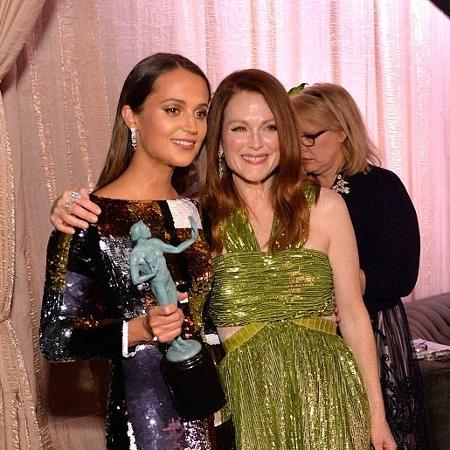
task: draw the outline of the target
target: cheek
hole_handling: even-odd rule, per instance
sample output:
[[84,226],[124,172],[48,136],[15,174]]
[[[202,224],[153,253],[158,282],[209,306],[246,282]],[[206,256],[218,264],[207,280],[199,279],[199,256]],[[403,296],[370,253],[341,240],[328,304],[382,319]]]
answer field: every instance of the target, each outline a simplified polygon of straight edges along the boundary
[[221,142],[220,140],[220,145],[224,153],[224,157],[227,159],[228,159],[232,148],[233,148],[233,140],[227,135],[222,135]]
[[275,134],[269,134],[271,135],[265,137],[264,141],[264,145],[265,145],[270,148],[273,152],[279,152],[279,141],[278,136],[275,132]]
[[233,134],[231,135],[227,135],[223,137],[222,142],[222,146],[224,150],[225,153],[230,153],[238,151],[243,147],[244,147],[246,142],[244,137],[237,134]]
[[206,136],[207,132],[207,125],[206,121],[201,121],[198,126],[197,128],[199,133],[199,136],[203,141]]

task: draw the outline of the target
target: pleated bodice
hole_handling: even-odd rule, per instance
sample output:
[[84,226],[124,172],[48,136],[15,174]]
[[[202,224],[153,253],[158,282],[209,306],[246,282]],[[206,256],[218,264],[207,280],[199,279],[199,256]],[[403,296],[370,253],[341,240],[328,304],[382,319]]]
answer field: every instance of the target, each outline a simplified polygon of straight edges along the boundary
[[[351,351],[341,337],[337,336],[335,323],[320,317],[334,314],[334,292],[332,270],[327,254],[318,250],[304,248],[304,238],[286,249],[272,253],[262,252],[245,211],[235,211],[223,224],[221,230],[225,253],[213,259],[215,276],[210,301],[210,311],[216,326],[241,326],[238,330],[223,342],[226,354],[219,367],[228,405],[222,411],[222,418],[231,417],[235,428],[236,450],[268,449],[273,450],[369,450],[369,408],[362,381]],[[272,237],[278,225],[276,217],[272,229]]]
[[334,292],[332,271],[327,254],[318,250],[304,248],[303,241],[287,249],[273,253],[262,252],[245,212],[240,210],[231,215],[223,225],[222,233],[225,253],[213,259],[215,277],[210,302],[212,317],[216,326],[241,326],[254,322],[287,320],[303,317],[318,317],[332,315],[334,311]]

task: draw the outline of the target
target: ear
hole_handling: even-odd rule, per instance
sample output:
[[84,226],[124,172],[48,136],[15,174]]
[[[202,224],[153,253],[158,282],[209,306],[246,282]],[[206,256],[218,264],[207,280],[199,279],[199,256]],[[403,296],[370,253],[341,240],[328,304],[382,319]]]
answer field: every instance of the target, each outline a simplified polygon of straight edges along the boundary
[[344,142],[347,137],[346,132],[345,134],[344,130],[340,130],[338,133],[338,141],[341,145]]
[[136,116],[129,105],[124,105],[121,112],[122,117],[125,123],[128,127],[129,128],[136,128]]

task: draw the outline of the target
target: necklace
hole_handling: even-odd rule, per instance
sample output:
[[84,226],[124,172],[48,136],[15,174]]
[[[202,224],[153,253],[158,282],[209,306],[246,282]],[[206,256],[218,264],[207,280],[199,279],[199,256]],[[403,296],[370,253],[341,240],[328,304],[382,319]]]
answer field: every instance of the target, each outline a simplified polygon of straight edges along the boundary
[[345,180],[342,174],[338,174],[334,183],[331,189],[336,192],[340,194],[349,194],[350,192],[349,182]]

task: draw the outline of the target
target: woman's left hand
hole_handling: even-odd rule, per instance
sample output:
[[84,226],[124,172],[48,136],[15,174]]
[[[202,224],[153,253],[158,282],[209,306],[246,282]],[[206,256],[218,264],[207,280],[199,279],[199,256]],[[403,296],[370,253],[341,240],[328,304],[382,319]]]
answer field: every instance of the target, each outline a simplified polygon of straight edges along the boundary
[[371,442],[373,446],[374,450],[396,450],[397,446],[387,423],[384,418],[377,421],[372,419],[371,430]]

